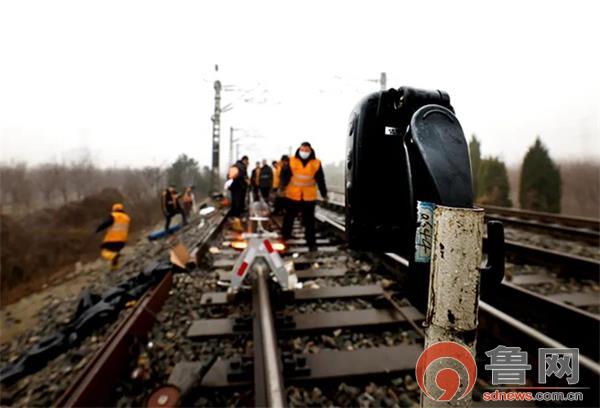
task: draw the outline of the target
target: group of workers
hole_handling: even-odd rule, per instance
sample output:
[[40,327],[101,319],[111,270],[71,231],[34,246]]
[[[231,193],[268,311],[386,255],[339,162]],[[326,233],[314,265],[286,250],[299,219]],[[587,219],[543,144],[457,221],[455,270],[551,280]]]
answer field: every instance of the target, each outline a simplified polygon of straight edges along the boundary
[[195,187],[191,186],[187,187],[182,194],[178,193],[174,185],[170,185],[161,195],[161,210],[166,221],[164,229],[166,233],[169,233],[170,224],[173,217],[180,214],[182,218],[182,224],[187,226],[187,219],[195,208],[196,207],[195,196],[193,191]]
[[272,161],[272,169],[265,160],[257,162],[248,179],[247,170],[250,161],[245,155],[230,167],[226,185],[231,194],[231,216],[239,218],[245,212],[246,200],[249,190],[255,200],[263,200],[268,203],[272,200],[274,214],[283,214],[282,236],[285,241],[290,239],[295,218],[301,213],[303,225],[305,229],[305,239],[310,251],[316,251],[315,226],[315,207],[319,191],[323,199],[327,200],[327,189],[322,165],[310,143],[304,141],[296,151],[292,158],[284,154],[278,162]]
[[[101,223],[96,229],[96,233],[106,230],[101,247],[101,256],[110,262],[112,270],[117,270],[120,252],[124,247],[127,242],[131,220],[130,216],[125,211],[123,203],[115,203],[112,207],[110,216]],[[194,186],[187,187],[182,194],[178,193],[174,185],[170,185],[161,193],[161,208],[165,221],[165,233],[170,234],[170,224],[173,217],[179,214],[182,218],[182,224],[186,226],[188,217],[195,210],[196,206],[194,191]]]
[[[310,251],[316,251],[315,226],[315,206],[319,191],[323,199],[327,200],[327,191],[324,174],[320,160],[316,158],[315,152],[310,143],[304,141],[296,151],[293,157],[283,155],[279,161],[272,161],[272,167],[265,161],[257,162],[248,179],[247,170],[249,163],[248,157],[244,156],[229,168],[227,185],[231,195],[231,215],[239,219],[245,211],[247,198],[249,190],[255,202],[260,200],[273,205],[274,214],[283,214],[282,239],[290,240],[295,219],[300,213],[305,231],[305,239]],[[97,227],[96,232],[106,231],[101,247],[101,256],[111,262],[111,269],[117,269],[120,252],[127,242],[131,220],[122,203],[115,203],[112,207],[110,216]],[[173,217],[179,214],[182,218],[182,224],[186,225],[190,213],[194,211],[196,204],[192,185],[186,188],[182,194],[178,193],[174,185],[170,185],[161,195],[161,209],[165,219],[165,233],[170,234],[170,224]]]

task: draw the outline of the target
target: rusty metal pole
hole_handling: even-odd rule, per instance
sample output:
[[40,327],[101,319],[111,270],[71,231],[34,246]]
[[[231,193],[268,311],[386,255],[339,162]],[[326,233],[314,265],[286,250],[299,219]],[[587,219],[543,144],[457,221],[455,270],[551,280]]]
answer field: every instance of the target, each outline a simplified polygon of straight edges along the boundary
[[214,113],[211,118],[213,123],[212,132],[212,163],[211,170],[210,191],[211,193],[217,189],[216,185],[217,185],[219,178],[220,145],[220,130],[221,98],[220,93],[222,88],[220,80],[216,80],[214,83],[215,97],[215,104]]
[[[429,294],[426,322],[425,348],[439,342],[453,342],[466,347],[474,357],[478,317],[480,274],[480,267],[482,255],[482,246],[484,213],[483,209],[460,208],[436,206],[434,213],[434,237],[432,243],[432,255],[430,271]],[[421,407],[466,407],[472,404],[471,392],[462,399],[455,399],[463,394],[466,386],[464,365],[450,358],[443,358],[432,364],[431,370],[426,371],[425,384],[428,391],[440,389],[436,384],[436,374],[445,369],[454,369],[460,376],[460,387],[454,399],[448,402],[437,401],[421,394]]]

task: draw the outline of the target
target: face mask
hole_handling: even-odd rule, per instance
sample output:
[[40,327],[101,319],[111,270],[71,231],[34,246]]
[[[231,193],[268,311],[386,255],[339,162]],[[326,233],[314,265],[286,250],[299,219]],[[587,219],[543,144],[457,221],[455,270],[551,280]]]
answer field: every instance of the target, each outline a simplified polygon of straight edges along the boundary
[[310,156],[310,152],[305,151],[301,151],[300,150],[299,155],[302,159],[306,159]]

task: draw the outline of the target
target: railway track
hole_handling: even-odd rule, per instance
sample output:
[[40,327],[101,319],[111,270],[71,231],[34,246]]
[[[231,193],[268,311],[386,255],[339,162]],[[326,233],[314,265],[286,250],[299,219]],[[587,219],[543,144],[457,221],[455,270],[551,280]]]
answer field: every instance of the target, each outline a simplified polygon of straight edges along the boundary
[[[600,315],[592,313],[563,301],[563,297],[545,296],[527,288],[524,282],[535,282],[538,277],[546,282],[554,278],[550,275],[542,276],[540,275],[525,274],[516,275],[510,280],[505,279],[495,292],[493,298],[489,299],[491,304],[526,324],[531,326],[565,344],[581,344],[580,349],[587,355],[597,361],[600,357],[598,349],[600,326]],[[340,207],[336,204],[327,203],[327,208],[336,207],[338,214],[323,209],[317,218],[341,232],[344,231],[343,221],[339,214]],[[400,274],[408,268],[408,261],[395,254],[384,254],[391,262],[387,265]]]
[[597,219],[584,217],[568,216],[557,214],[524,210],[519,209],[494,206],[482,206],[486,211],[487,218],[501,221],[507,225],[521,228],[530,229],[561,236],[565,236],[571,239],[577,239],[589,242],[598,246],[600,235],[600,221]]
[[[419,396],[416,383],[411,375],[422,345],[419,323],[424,315],[411,306],[383,296],[394,284],[369,260],[357,257],[344,248],[344,242],[331,233],[324,233],[318,238],[319,254],[310,254],[302,239],[292,240],[283,261],[293,264],[302,287],[291,294],[275,289],[265,277],[263,267],[258,263],[254,280],[248,283],[252,288],[235,303],[227,303],[225,283],[238,253],[223,245],[232,239],[225,232],[212,242],[212,254],[202,268],[191,276],[204,290],[194,296],[192,309],[199,315],[177,329],[174,340],[178,352],[189,353],[191,361],[180,362],[168,376],[164,375],[151,379],[153,388],[159,387],[155,398],[168,398],[170,386],[159,388],[175,381],[181,398],[191,405],[221,406],[234,404],[266,406],[295,405],[332,403],[355,406],[360,399],[379,398],[416,403]],[[181,382],[182,372],[200,372],[213,351],[221,356],[192,391]],[[173,328],[168,326],[173,319],[164,318],[166,325],[156,324],[148,340],[156,345]],[[182,298],[169,298],[158,318],[182,307]],[[116,402],[128,405],[141,403],[146,396],[133,393],[123,396]],[[161,359],[153,348],[146,348],[140,353],[148,355],[154,366],[161,366]],[[371,394],[365,391],[365,378],[382,380],[370,386]],[[127,381],[121,384],[122,390],[137,388]],[[363,386],[347,385],[349,381]]]
[[[404,300],[403,286],[408,262],[395,254],[373,255],[349,251],[344,244],[342,219],[330,205],[319,209],[318,253],[309,253],[297,224],[283,260],[295,270],[299,285],[293,294],[281,291],[268,279],[264,265],[256,262],[253,280],[246,282],[248,289],[233,302],[228,302],[226,293],[232,268],[239,253],[230,246],[236,235],[224,228],[224,217],[219,214],[209,221],[203,233],[191,239],[182,238],[190,250],[198,247],[199,266],[184,273],[170,274],[153,290],[145,295],[124,321],[104,339],[103,345],[56,402],[60,406],[88,406],[97,405],[138,406],[149,402],[155,406],[171,406],[178,402],[197,406],[252,405],[297,406],[331,404],[345,406],[368,405],[410,405],[418,403],[419,393],[413,374],[416,360],[423,347],[422,312]],[[481,301],[478,340],[478,363],[481,375],[474,395],[475,400],[487,386],[484,352],[501,344],[522,346],[534,363],[538,347],[581,346],[581,383],[597,384],[600,373],[597,352],[598,339],[589,335],[598,324],[597,316],[526,290],[514,283],[504,282],[493,302]]]
[[[585,357],[581,360],[588,380],[595,384],[600,373],[599,354],[598,345],[600,341],[600,316],[586,311],[551,297],[541,295],[518,285],[505,279],[495,291],[494,296],[480,301],[477,354],[479,356],[500,342],[523,345],[523,349],[528,351],[530,356],[534,356],[538,347],[577,347]],[[316,219],[334,229],[342,236],[345,232],[342,205],[330,202],[321,203],[322,209]],[[383,255],[387,267],[400,276],[408,270],[408,261],[392,252]],[[597,402],[597,390],[595,400]]]
[[[508,260],[518,263],[507,264],[512,274],[504,280],[491,301],[503,311],[567,344],[582,344],[581,348],[593,359],[597,361],[599,357],[598,347],[600,328],[600,312],[597,307],[600,297],[598,285],[599,264],[595,261],[544,249],[507,241],[506,252]],[[343,214],[344,206],[335,202],[321,203],[323,216],[339,230],[343,230],[344,219]],[[549,286],[553,288],[564,286],[564,290],[548,290],[546,294],[539,288]],[[523,263],[534,263],[522,272]],[[409,263],[404,260],[397,263],[405,268]],[[579,330],[567,330],[563,328],[574,326]],[[575,285],[569,281],[579,280],[581,284]],[[570,285],[574,290],[569,291],[564,285]]]
[[[507,262],[507,286],[513,284],[544,296],[553,302],[564,303],[594,315],[600,315],[600,260],[571,253],[542,247],[506,238],[505,245]],[[331,216],[337,220],[340,224],[344,223],[344,206],[340,202],[330,201],[320,205],[332,212]],[[511,236],[519,237],[518,232]],[[487,243],[484,238],[484,251]],[[598,248],[594,247],[594,252],[598,252]]]
[[[536,233],[542,234],[546,237],[554,237],[571,241],[586,243],[593,247],[593,251],[587,251],[587,253],[594,253],[598,258],[598,246],[600,243],[600,220],[596,218],[581,217],[550,213],[525,210],[513,208],[495,206],[483,205],[486,220],[494,220],[502,222],[509,229],[513,228],[517,231],[530,231]],[[341,189],[336,189],[331,192],[333,196],[338,203],[343,203],[344,199],[344,193]],[[514,233],[517,238],[519,233]]]

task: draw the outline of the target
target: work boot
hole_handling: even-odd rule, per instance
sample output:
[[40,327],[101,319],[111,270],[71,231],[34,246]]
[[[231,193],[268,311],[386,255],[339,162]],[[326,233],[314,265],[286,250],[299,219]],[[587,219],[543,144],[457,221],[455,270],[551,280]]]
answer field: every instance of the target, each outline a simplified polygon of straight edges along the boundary
[[232,231],[233,230],[237,232],[242,232],[244,231],[240,218],[234,217],[231,224]]

